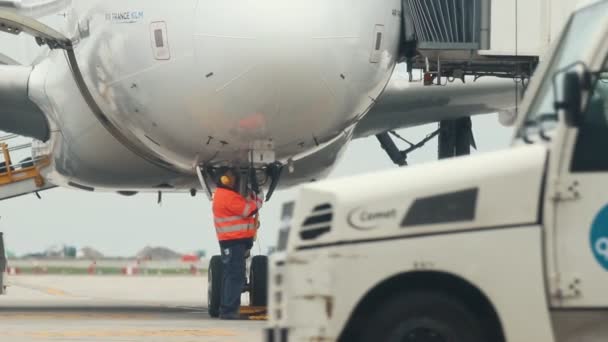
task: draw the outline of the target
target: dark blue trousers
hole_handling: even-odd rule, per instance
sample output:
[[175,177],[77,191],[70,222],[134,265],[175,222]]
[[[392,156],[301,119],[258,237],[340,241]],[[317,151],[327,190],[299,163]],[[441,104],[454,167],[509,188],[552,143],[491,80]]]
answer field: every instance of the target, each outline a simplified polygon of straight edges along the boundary
[[220,315],[238,314],[241,302],[241,294],[246,282],[246,262],[245,255],[248,248],[247,243],[239,243],[221,249],[221,257],[223,265],[222,291],[221,296]]

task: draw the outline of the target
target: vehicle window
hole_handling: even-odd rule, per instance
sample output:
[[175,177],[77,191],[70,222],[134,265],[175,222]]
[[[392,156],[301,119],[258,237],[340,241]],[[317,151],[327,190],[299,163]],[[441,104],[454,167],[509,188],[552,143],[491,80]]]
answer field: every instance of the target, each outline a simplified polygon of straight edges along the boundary
[[[543,83],[527,115],[526,120],[527,123],[535,123],[539,125],[542,117],[548,114],[554,114],[555,93],[560,97],[563,92],[563,79],[558,77],[557,82],[553,83],[552,80],[554,75],[568,66],[578,61],[586,54],[593,44],[589,44],[589,38],[598,33],[598,28],[603,22],[605,14],[608,10],[608,2],[602,2],[581,11],[574,16],[569,23],[561,40],[554,56],[551,61],[551,65],[544,76]],[[524,136],[529,127],[525,127],[517,133],[519,137]],[[586,39],[581,39],[581,37],[586,37]]]
[[608,154],[605,150],[608,145],[608,72],[603,72],[595,84],[593,92],[583,116],[583,121],[579,129],[571,165],[571,172],[587,172],[608,171]]

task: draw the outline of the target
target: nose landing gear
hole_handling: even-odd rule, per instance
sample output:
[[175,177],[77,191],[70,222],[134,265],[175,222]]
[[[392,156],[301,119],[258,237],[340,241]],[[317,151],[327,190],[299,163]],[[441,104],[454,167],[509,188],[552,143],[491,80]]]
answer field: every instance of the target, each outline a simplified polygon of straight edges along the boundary
[[[243,290],[243,293],[248,292],[250,300],[250,306],[257,307],[266,307],[268,302],[268,259],[266,256],[258,255],[252,258],[250,264],[248,281]],[[216,255],[211,258],[208,273],[208,308],[210,316],[215,318],[219,317],[219,312],[221,301],[223,266],[220,255]]]
[[[249,189],[259,194],[261,187],[267,187],[267,192],[265,197],[267,202],[271,198],[274,192],[278,187],[283,168],[283,164],[279,162],[272,163],[258,167],[243,167],[245,168],[234,167],[233,169],[238,171],[240,179],[245,181],[240,183],[240,192],[244,195]],[[215,188],[216,181],[218,177],[218,171],[222,168],[215,166],[198,165],[196,169],[200,184],[210,200],[212,199]]]

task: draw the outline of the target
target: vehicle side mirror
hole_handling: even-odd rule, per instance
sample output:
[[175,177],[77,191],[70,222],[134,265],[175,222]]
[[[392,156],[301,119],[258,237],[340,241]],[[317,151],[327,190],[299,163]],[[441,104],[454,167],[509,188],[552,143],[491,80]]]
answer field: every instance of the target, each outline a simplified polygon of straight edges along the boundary
[[577,72],[572,71],[565,73],[563,81],[563,98],[562,102],[556,102],[555,107],[556,111],[563,109],[565,114],[566,123],[573,127],[579,127],[582,123],[582,114],[581,110],[582,102],[582,79]]

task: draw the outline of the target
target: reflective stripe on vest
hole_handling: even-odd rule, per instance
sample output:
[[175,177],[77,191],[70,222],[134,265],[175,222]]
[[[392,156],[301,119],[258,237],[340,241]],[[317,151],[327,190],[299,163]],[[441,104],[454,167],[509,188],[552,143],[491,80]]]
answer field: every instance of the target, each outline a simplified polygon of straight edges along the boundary
[[254,229],[253,225],[249,224],[241,224],[237,225],[222,227],[217,227],[216,225],[216,231],[218,234],[234,232],[245,230]]
[[[214,219],[216,232],[219,236],[225,233],[230,233],[255,229],[255,218],[247,216],[233,216],[229,217],[219,218]],[[242,223],[247,222],[249,223]]]
[[238,239],[251,238],[255,236],[257,229],[256,218],[252,215],[257,209],[256,202],[245,198],[236,192],[220,188],[215,193],[213,206],[214,220],[216,233],[220,241]]
[[225,223],[227,222],[246,219],[249,217],[237,216],[231,216],[233,217],[219,218],[215,218],[214,221],[217,224]]
[[251,207],[251,204],[249,203],[247,203],[243,211],[242,216],[244,217],[248,217],[251,213],[249,211]]

